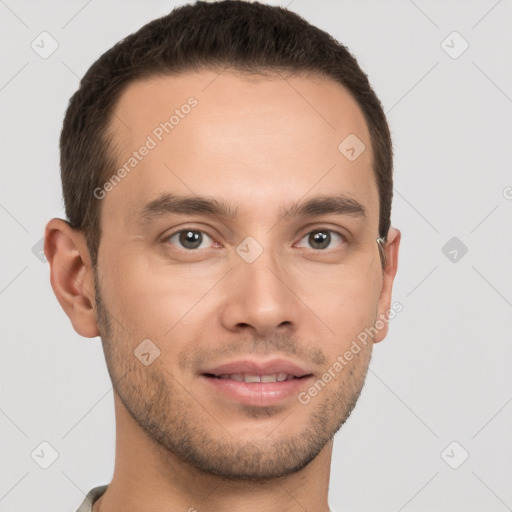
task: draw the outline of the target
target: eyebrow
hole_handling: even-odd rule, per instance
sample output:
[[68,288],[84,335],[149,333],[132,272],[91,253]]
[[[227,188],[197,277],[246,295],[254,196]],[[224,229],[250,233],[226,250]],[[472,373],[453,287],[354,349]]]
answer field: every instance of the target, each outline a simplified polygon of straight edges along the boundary
[[305,201],[300,201],[294,204],[290,207],[281,209],[280,215],[283,219],[287,219],[297,217],[312,217],[330,214],[343,215],[366,218],[366,208],[359,202],[342,194],[332,196],[318,196]]
[[[235,219],[239,213],[239,208],[219,199],[202,196],[188,196],[165,193],[145,205],[141,210],[140,219],[144,222],[158,219],[171,214],[184,215],[203,215],[213,217],[219,217],[230,220]],[[319,196],[306,200],[296,202],[290,206],[281,208],[279,214],[280,218],[287,219],[298,217],[313,217],[331,214],[366,218],[366,209],[361,203],[342,194],[337,195]]]

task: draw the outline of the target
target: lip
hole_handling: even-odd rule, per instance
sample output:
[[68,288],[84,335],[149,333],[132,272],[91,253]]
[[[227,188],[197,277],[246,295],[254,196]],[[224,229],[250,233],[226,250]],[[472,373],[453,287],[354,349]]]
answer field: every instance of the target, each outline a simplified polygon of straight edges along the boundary
[[[201,371],[200,378],[210,390],[214,391],[216,395],[220,393],[231,401],[252,406],[269,406],[279,404],[292,396],[296,397],[300,392],[308,386],[313,378],[313,373],[293,362],[283,359],[273,359],[265,362],[253,360],[244,360],[227,363]],[[279,382],[246,382],[217,378],[221,375],[246,374],[255,375],[268,375],[275,374],[283,372],[296,377],[296,378]]]
[[250,359],[235,361],[223,364],[200,371],[201,375],[209,374],[217,376],[229,374],[230,375],[243,373],[255,375],[263,375],[276,374],[282,372],[293,375],[295,377],[302,377],[311,374],[312,372],[289,360],[276,358],[265,362]]

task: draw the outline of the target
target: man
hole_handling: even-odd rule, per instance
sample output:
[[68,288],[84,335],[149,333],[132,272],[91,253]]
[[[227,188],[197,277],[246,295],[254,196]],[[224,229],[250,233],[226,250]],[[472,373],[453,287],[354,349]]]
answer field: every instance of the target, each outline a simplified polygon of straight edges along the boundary
[[397,268],[400,231],[390,226],[392,187],[392,149],[388,126],[380,103],[359,66],[344,46],[288,10],[255,3],[227,1],[184,6],[146,25],[111,48],[89,69],[69,104],[61,136],[61,172],[67,220],[53,219],[47,224],[45,245],[54,292],[77,332],[86,338],[100,335],[114,392],[116,420],[116,458],[112,483],[92,489],[78,511],[304,511],[328,512],[328,487],[333,438],[353,410],[364,383],[374,344],[386,338],[392,287]]

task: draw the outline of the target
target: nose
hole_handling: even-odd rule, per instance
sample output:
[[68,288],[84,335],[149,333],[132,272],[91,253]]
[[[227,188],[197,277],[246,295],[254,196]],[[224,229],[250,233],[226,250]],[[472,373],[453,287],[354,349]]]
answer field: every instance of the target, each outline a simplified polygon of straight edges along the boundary
[[225,281],[226,293],[226,298],[221,314],[221,321],[224,328],[234,332],[253,331],[252,335],[266,337],[277,331],[281,331],[290,334],[297,330],[301,304],[296,289],[289,272],[284,271],[283,262],[278,262],[276,256],[269,251],[264,251],[256,260],[251,263],[241,260],[230,274],[229,279]]

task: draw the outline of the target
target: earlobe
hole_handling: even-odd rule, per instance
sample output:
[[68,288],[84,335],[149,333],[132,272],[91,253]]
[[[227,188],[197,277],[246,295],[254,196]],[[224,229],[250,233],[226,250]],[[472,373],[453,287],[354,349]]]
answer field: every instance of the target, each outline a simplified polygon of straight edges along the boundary
[[73,229],[65,220],[54,218],[46,225],[44,251],[50,266],[50,279],[53,290],[61,306],[69,318],[74,328],[83,337],[94,337],[99,335],[96,319],[94,277],[91,265],[89,252],[85,240],[85,236],[81,231]]
[[378,303],[376,323],[379,322],[378,327],[383,323],[383,326],[374,337],[373,342],[377,343],[383,340],[386,336],[388,332],[388,320],[391,307],[392,289],[398,266],[398,256],[401,237],[401,232],[396,228],[389,228],[386,244],[385,242],[383,249],[385,253],[385,263],[382,274],[383,279],[381,292]]

